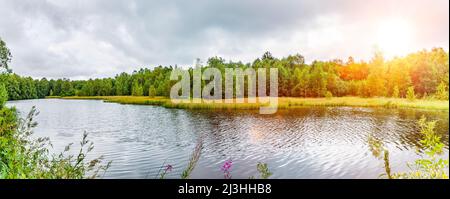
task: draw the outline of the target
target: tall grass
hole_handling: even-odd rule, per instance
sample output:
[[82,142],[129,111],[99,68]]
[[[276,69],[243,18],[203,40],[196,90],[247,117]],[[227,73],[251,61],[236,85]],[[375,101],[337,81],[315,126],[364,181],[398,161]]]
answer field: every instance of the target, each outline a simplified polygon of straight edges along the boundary
[[[443,100],[433,100],[419,99],[412,101],[402,98],[386,98],[382,97],[374,98],[348,97],[311,98],[278,97],[278,109],[290,109],[304,107],[324,106],[329,107],[341,106],[354,107],[373,107],[396,108],[414,108],[434,110],[440,110],[449,111],[449,101]],[[74,96],[76,97],[65,97],[61,99],[77,99],[98,100],[102,100],[106,102],[110,102],[123,104],[152,105],[162,106],[167,108],[190,109],[224,109],[228,110],[243,109],[258,109],[263,106],[267,106],[267,104],[259,103],[213,103],[215,102],[207,103],[204,102],[200,103],[172,103],[170,99],[162,97],[147,97],[125,96],[105,96],[83,97]]]
[[190,158],[187,166],[183,171],[181,175],[182,180],[183,179],[187,179],[189,178],[197,163],[200,158],[202,149],[203,147],[203,139],[201,138],[199,138],[192,154]]

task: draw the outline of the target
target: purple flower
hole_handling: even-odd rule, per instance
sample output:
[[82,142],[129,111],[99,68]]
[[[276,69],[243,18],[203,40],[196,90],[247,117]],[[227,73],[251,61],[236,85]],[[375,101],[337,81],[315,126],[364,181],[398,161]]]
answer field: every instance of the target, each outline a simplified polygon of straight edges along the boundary
[[165,172],[169,172],[172,171],[173,167],[173,166],[169,164],[165,166]]
[[221,168],[221,169],[224,173],[224,178],[227,179],[231,179],[231,175],[230,172],[232,165],[232,160],[230,159],[226,161],[225,162]]
[[227,172],[230,170],[231,170],[232,164],[232,160],[229,160],[225,161],[225,162],[221,169],[222,171]]

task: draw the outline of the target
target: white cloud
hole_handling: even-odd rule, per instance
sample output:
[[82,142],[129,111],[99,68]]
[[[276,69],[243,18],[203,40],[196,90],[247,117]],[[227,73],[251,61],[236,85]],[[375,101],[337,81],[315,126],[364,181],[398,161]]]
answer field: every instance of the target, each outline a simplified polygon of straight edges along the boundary
[[188,1],[136,0],[127,1],[105,0],[62,1],[46,0],[0,0],[0,37],[5,40],[13,54],[12,68],[16,73],[35,77],[74,78],[106,77],[122,72],[130,72],[141,67],[153,67],[159,65],[192,65],[194,59],[199,58],[204,60],[212,56],[221,56],[228,60],[249,62],[260,56],[266,51],[271,51],[274,56],[280,57],[298,53],[304,55],[309,62],[315,59],[345,59],[349,56],[353,56],[357,59],[368,59],[371,55],[377,35],[376,25],[399,16],[409,19],[416,31],[414,35],[414,43],[410,45],[413,51],[438,46],[448,49],[449,19],[449,2],[438,0],[427,1],[419,0],[406,1],[372,0],[365,1],[353,0],[339,0],[335,1],[315,0],[292,1],[284,0],[261,1],[253,0],[243,2],[237,0],[217,1],[201,0],[193,2]]

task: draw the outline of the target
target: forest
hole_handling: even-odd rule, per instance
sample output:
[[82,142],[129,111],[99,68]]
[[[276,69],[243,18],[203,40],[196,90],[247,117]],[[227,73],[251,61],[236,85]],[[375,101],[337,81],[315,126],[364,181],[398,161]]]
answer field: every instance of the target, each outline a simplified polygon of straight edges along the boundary
[[[278,67],[279,97],[336,97],[347,96],[404,98],[408,96],[429,99],[448,100],[449,68],[449,53],[441,48],[434,48],[430,50],[422,50],[403,57],[396,57],[387,61],[379,51],[375,52],[372,59],[368,61],[356,61],[353,57],[349,57],[346,61],[337,59],[329,61],[314,61],[309,64],[305,63],[305,58],[299,54],[292,55],[282,58],[274,58],[269,51],[264,53],[262,57],[255,60],[251,63],[228,61],[220,57],[213,57],[208,59],[205,65],[197,64],[193,67],[215,67],[223,72],[225,68],[263,68]],[[8,67],[0,75],[0,83],[5,84],[10,100],[15,100],[44,98],[48,96],[152,96],[169,96],[171,86],[177,82],[170,80],[170,72],[178,66],[159,66],[152,68],[142,68],[129,74],[122,73],[110,78],[101,78],[85,80],[56,79],[35,79],[14,74]],[[5,51],[2,61],[5,67],[12,60],[8,50],[3,42],[3,51]],[[193,66],[188,69],[192,76]]]

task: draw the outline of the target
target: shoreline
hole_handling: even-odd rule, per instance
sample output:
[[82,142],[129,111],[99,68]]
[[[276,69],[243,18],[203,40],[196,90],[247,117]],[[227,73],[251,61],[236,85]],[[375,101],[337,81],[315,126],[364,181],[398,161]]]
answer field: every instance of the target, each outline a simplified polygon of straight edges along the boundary
[[[402,98],[386,98],[382,97],[372,98],[350,97],[315,98],[278,97],[278,109],[287,109],[305,107],[368,107],[399,108],[408,108],[434,110],[449,111],[449,101],[435,100],[427,100],[417,99],[412,101]],[[154,105],[168,108],[189,109],[226,109],[230,110],[237,109],[258,109],[266,104],[254,103],[234,103],[230,104],[222,103],[182,103],[174,104],[168,98],[162,97],[134,96],[78,96],[62,97],[52,96],[45,99],[85,100],[103,100],[104,102],[124,104],[145,105]]]

